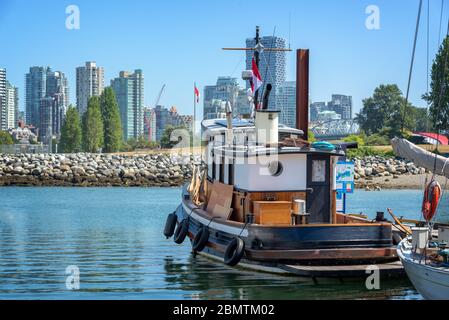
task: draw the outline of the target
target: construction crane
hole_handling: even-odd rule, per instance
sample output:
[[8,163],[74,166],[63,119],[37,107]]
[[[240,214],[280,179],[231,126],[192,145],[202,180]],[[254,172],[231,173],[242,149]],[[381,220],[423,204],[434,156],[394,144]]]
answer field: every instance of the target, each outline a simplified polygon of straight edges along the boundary
[[159,104],[161,97],[165,89],[166,85],[164,84],[161,89],[158,95],[156,102],[154,106],[155,107]]
[[[148,141],[151,141],[152,131],[153,129],[151,125],[151,117],[146,117],[146,123],[148,130]],[[154,106],[155,107],[159,104],[161,97],[165,89],[166,85],[164,84],[161,89],[158,95],[155,103]]]

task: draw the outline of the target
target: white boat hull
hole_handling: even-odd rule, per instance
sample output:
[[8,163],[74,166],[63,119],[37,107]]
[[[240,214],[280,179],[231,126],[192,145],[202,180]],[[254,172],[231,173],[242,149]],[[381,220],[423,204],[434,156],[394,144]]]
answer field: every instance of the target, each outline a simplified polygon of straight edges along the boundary
[[410,280],[419,293],[427,300],[449,300],[449,268],[438,268],[427,265],[413,258],[413,254],[411,251],[411,246],[405,245],[406,239],[398,246],[398,255],[402,263]]

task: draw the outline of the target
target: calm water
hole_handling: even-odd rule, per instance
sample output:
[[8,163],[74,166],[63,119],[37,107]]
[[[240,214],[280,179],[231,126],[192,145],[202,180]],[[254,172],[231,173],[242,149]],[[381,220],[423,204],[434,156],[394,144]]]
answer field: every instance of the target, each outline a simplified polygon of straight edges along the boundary
[[[179,200],[180,189],[158,189],[102,188],[94,189],[72,188],[0,188],[0,299],[229,299],[403,299],[421,299],[407,280],[381,282],[382,291],[368,292],[361,281],[350,283],[321,283],[317,285],[303,279],[252,272],[228,267],[201,257],[192,258],[189,242],[178,247],[161,235],[166,215],[175,209]],[[350,212],[364,212],[374,217],[376,211],[390,206],[400,215],[419,219],[420,191],[386,191],[369,193],[360,191],[349,197]],[[80,291],[66,290],[66,267],[76,265],[80,271]]]

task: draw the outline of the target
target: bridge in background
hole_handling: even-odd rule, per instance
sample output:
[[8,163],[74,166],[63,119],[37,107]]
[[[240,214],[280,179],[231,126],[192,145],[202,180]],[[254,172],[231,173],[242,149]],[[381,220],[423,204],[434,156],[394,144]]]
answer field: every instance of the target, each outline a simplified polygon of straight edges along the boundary
[[313,122],[309,126],[312,131],[317,139],[338,140],[343,138],[349,135],[356,134],[360,134],[360,128],[358,124],[355,120],[330,120],[332,121]]

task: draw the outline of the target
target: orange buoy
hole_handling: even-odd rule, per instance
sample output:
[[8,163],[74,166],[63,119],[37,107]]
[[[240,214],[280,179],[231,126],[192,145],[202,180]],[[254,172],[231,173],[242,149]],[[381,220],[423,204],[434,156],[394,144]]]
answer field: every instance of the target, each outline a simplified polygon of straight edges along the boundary
[[422,208],[422,212],[425,220],[428,222],[432,220],[436,213],[442,192],[440,184],[436,181],[431,181],[427,186],[425,190]]

